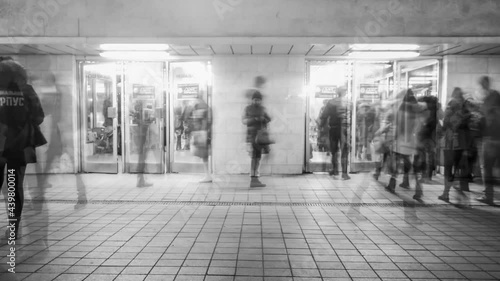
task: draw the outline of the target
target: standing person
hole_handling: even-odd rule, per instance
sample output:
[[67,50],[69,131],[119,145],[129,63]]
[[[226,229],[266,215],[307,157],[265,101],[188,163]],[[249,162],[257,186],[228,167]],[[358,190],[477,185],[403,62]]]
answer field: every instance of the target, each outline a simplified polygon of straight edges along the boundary
[[44,117],[44,113],[37,95],[31,86],[27,84],[27,75],[25,70],[20,64],[9,58],[10,59],[0,59],[0,189],[3,184],[5,175],[4,172],[7,166],[7,173],[8,203],[6,204],[8,209],[10,227],[7,229],[6,236],[14,239],[18,238],[18,234],[24,202],[24,192],[23,187],[26,165],[29,163],[36,163],[35,147],[47,143],[38,126],[43,122]]
[[318,150],[321,152],[326,152],[324,151],[330,152],[329,135],[329,130],[328,126],[321,126],[321,116],[323,113],[328,103],[328,99],[324,99],[326,100],[323,100],[323,105],[320,110],[320,112],[316,121],[317,133],[318,131],[317,140]]
[[349,145],[349,135],[350,125],[351,105],[346,96],[347,90],[342,86],[338,91],[339,96],[329,101],[321,115],[321,126],[325,126],[328,121],[329,127],[329,134],[330,146],[332,157],[332,164],[333,168],[329,175],[338,176],[338,152],[341,151],[341,158],[342,180],[349,180],[350,178],[347,172]]
[[494,205],[494,185],[495,181],[493,173],[493,168],[496,162],[500,160],[500,95],[497,91],[490,89],[490,79],[486,76],[482,76],[479,81],[481,87],[481,91],[484,97],[483,103],[481,107],[481,111],[484,119],[483,134],[483,150],[484,172],[485,195],[476,199],[479,201],[490,205]]
[[258,90],[252,94],[252,104],[245,107],[242,118],[242,122],[247,126],[247,136],[246,140],[251,154],[251,173],[250,171],[251,180],[250,187],[265,187],[266,185],[259,181],[260,174],[259,173],[260,163],[264,147],[256,143],[256,137],[259,130],[267,128],[267,124],[271,121],[271,119],[267,112],[265,107],[262,106],[262,95]]
[[145,172],[147,153],[148,152],[147,141],[149,133],[150,126],[154,120],[154,116],[152,114],[148,114],[148,110],[144,108],[146,106],[144,101],[138,100],[135,104],[135,112],[134,110],[135,118],[138,123],[136,139],[136,144],[137,142],[139,156],[138,157],[138,171],[137,184],[136,186],[140,188],[153,186],[153,184],[146,182],[144,174]]
[[436,130],[438,126],[440,117],[442,115],[441,107],[437,97],[433,96],[425,96],[418,99],[418,101],[426,104],[426,110],[422,112],[421,117],[422,122],[417,136],[418,147],[417,148],[418,152],[416,156],[418,158],[414,161],[420,161],[421,165],[423,181],[430,182],[436,166],[435,160],[436,158],[437,136],[437,131]]
[[[416,99],[414,94],[410,88],[401,92],[405,94],[401,101],[394,104],[393,110],[395,110],[394,119],[394,126],[393,131],[394,135],[394,139],[391,150],[392,151],[391,170],[391,178],[389,184],[386,188],[389,192],[394,193],[395,191],[396,180],[398,171],[398,163],[402,160],[404,164],[403,169],[405,175],[409,175],[412,165],[411,156],[417,154],[417,143],[416,134],[418,130],[419,120],[418,120],[420,112],[425,109],[425,105],[419,104]],[[416,190],[413,198],[420,201],[422,194],[420,164],[418,161],[413,163],[416,182]],[[409,183],[408,177],[404,177],[403,184]],[[402,96],[403,94],[399,94],[398,96]]]
[[182,107],[179,105],[174,108],[174,127],[176,138],[176,149],[174,150],[178,151],[182,150],[182,137],[184,130],[182,118]]
[[[472,143],[472,137],[470,129],[468,125],[471,117],[471,114],[466,105],[464,94],[461,89],[457,87],[452,91],[451,99],[448,103],[443,122],[443,132],[444,136],[443,141],[444,163],[444,189],[443,194],[438,197],[439,200],[449,202],[449,192],[452,186],[457,172],[462,167],[463,157],[467,157],[471,150]],[[464,186],[463,182],[469,179],[460,176],[459,179],[462,187]]]
[[207,183],[212,182],[212,178],[208,163],[208,159],[210,155],[211,149],[210,150],[211,142],[211,133],[212,115],[207,103],[202,99],[202,93],[199,93],[198,99],[194,105],[189,118],[192,125],[191,140],[191,149],[194,155],[202,159],[205,173],[205,177],[199,181],[202,183]]

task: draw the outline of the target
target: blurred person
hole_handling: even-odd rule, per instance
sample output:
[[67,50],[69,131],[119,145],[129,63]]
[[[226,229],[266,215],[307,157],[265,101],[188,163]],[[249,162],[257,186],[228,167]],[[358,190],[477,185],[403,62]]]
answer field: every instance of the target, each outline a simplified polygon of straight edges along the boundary
[[341,157],[342,180],[349,180],[350,178],[347,172],[349,147],[350,116],[352,111],[352,106],[346,95],[347,93],[346,88],[342,87],[338,89],[338,97],[330,100],[327,104],[325,109],[322,113],[320,118],[321,120],[321,126],[326,126],[327,123],[329,127],[329,136],[333,170],[330,173],[330,175],[338,176],[338,153],[340,149]]
[[328,99],[324,99],[326,100],[323,100],[323,105],[321,108],[316,121],[317,133],[318,131],[317,139],[317,143],[319,152],[323,152],[327,151],[329,155],[330,151],[329,136],[329,128],[326,123],[325,125],[324,123],[322,127],[321,121],[321,117],[328,103]]
[[426,104],[426,109],[421,114],[421,124],[417,133],[417,152],[414,161],[421,163],[420,167],[422,175],[422,183],[430,182],[436,167],[436,162],[437,132],[437,128],[439,124],[439,120],[441,115],[441,107],[437,97],[428,95],[418,99],[418,102]]
[[147,152],[149,151],[147,143],[148,136],[150,132],[150,126],[154,121],[154,117],[148,109],[142,108],[145,106],[144,101],[137,100],[134,106],[134,118],[138,123],[138,133],[135,137],[139,155],[138,160],[138,171],[137,182],[136,186],[140,188],[153,186],[153,184],[146,181],[144,174],[145,172]]
[[[411,161],[411,157],[417,153],[417,140],[416,135],[419,129],[419,114],[426,108],[425,104],[419,104],[412,90],[408,88],[397,95],[404,97],[393,105],[394,115],[393,141],[391,149],[392,153],[391,166],[391,178],[389,184],[386,188],[389,192],[394,193],[398,171],[398,164],[402,159],[403,163],[403,170],[405,175],[409,175],[413,165],[416,183],[414,199],[420,201],[423,193],[421,183],[421,173],[420,162]],[[409,178],[405,177],[403,181],[402,187],[409,187]]]
[[469,161],[468,156],[473,145],[472,136],[469,126],[469,121],[471,117],[471,113],[467,107],[463,91],[457,87],[452,91],[451,99],[448,103],[445,111],[443,123],[443,132],[444,136],[443,141],[444,163],[444,189],[442,195],[438,196],[438,199],[449,203],[449,192],[456,177],[459,179],[461,188],[460,192],[466,191],[463,183],[468,183],[468,179],[456,173],[471,165],[464,164],[464,160]]
[[0,58],[0,179],[0,189],[3,184],[5,175],[5,168],[7,167],[7,182],[6,186],[7,190],[8,198],[14,198],[7,200],[7,212],[9,219],[9,226],[6,232],[6,238],[17,239],[19,235],[19,229],[24,202],[24,192],[23,188],[26,165],[29,163],[36,163],[36,157],[35,148],[46,143],[46,141],[39,127],[45,116],[39,98],[31,85],[27,84],[27,73],[23,66],[10,58]]
[[259,181],[260,172],[259,171],[263,151],[266,147],[256,143],[256,138],[259,131],[266,128],[271,119],[262,103],[262,95],[258,90],[252,94],[252,104],[245,107],[242,118],[242,122],[247,126],[247,136],[246,141],[248,145],[251,156],[251,169],[250,173],[251,179],[250,187],[265,187],[266,185]]
[[390,147],[392,147],[393,137],[394,136],[393,131],[394,112],[391,109],[394,103],[398,101],[395,97],[394,99],[383,102],[381,102],[379,111],[376,116],[378,120],[375,122],[374,133],[374,137],[372,141],[373,145],[374,151],[380,155],[378,160],[375,162],[376,167],[373,176],[377,181],[380,176],[382,170],[389,162],[391,154]]
[[486,75],[480,78],[479,83],[481,87],[481,92],[484,98],[481,108],[481,111],[483,115],[483,151],[484,175],[485,195],[476,199],[479,201],[490,205],[494,205],[494,189],[495,179],[493,173],[493,168],[500,159],[500,95],[497,91],[490,89],[490,79]]
[[198,98],[194,105],[189,118],[192,125],[191,140],[191,150],[194,155],[202,159],[205,173],[205,177],[199,181],[202,183],[207,183],[212,182],[212,178],[208,162],[211,151],[211,135],[212,115],[208,105],[202,98],[203,94],[199,92]]
[[372,140],[374,136],[374,127],[376,111],[374,107],[366,102],[364,102],[358,105],[356,113],[356,123],[357,121],[356,130],[356,153],[355,157],[359,160],[364,161],[371,161],[372,158],[371,153],[369,150],[369,145]]
[[253,88],[249,89],[245,92],[245,97],[247,101],[251,104],[253,103],[253,95],[255,92],[259,92],[262,94],[264,89],[267,82],[267,79],[263,76],[256,76],[254,79],[254,81]]
[[189,118],[192,113],[193,107],[190,101],[188,100],[184,100],[183,102],[183,106],[181,118],[181,123],[182,123],[185,142],[183,150],[190,150],[190,145],[191,133],[193,129],[192,119],[191,121]]
[[174,108],[174,127],[176,139],[176,150],[178,151],[182,150],[182,136],[184,132],[184,130],[182,118],[182,106],[179,105]]
[[48,182],[50,169],[54,166],[63,153],[63,148],[62,135],[60,130],[60,126],[62,113],[62,89],[58,84],[55,76],[53,73],[49,72],[47,76],[39,78],[37,82],[40,84],[39,90],[42,105],[45,110],[46,116],[46,122],[44,127],[49,129],[48,137],[49,141],[47,149],[45,153],[45,165],[37,165],[36,168],[39,196],[43,197],[44,189],[52,187],[52,184]]

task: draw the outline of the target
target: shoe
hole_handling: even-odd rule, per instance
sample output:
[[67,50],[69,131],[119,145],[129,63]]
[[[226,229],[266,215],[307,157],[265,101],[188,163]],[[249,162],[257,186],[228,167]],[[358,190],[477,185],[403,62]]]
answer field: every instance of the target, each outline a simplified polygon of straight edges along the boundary
[[342,173],[342,180],[347,180],[351,179],[349,175],[346,173]]
[[438,199],[446,202],[449,202],[449,197],[444,195],[440,195],[439,197],[438,195]]
[[410,188],[409,179],[408,177],[404,177],[403,182],[398,186],[402,188],[408,189]]
[[421,202],[423,202],[422,198],[421,200],[422,195],[420,194],[415,194],[413,197],[414,200]]
[[141,180],[137,182],[137,187],[140,188],[149,187],[154,185],[151,183],[149,183],[144,180]]
[[490,205],[494,205],[494,200],[491,198],[489,198],[485,196],[478,198],[476,198],[477,201]]
[[252,177],[251,180],[250,187],[265,187],[266,185],[259,181],[260,180],[256,177]]
[[339,172],[337,171],[332,171],[334,170],[330,171],[329,170],[329,175],[332,176],[333,175],[334,176],[338,176],[339,174]]
[[213,180],[211,176],[205,176],[204,178],[199,181],[199,183],[209,183],[213,182]]
[[385,189],[391,193],[395,193],[395,189],[396,181],[394,178],[391,178],[388,186],[385,187]]

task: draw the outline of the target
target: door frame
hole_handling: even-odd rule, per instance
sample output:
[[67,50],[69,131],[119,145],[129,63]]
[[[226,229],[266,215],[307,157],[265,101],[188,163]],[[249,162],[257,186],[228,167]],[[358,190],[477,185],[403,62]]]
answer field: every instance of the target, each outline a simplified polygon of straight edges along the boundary
[[[347,59],[344,57],[338,57],[333,56],[329,57],[309,57],[305,59],[305,78],[306,100],[305,107],[306,105],[305,124],[305,142],[303,171],[307,173],[312,172],[309,156],[312,152],[311,150],[309,137],[310,131],[309,125],[310,115],[310,103],[311,95],[310,91],[311,71],[310,72],[311,63],[316,61],[325,62],[329,62],[344,61],[351,62],[352,72],[356,71],[355,66],[355,62],[360,61],[389,61],[393,63],[393,68],[394,94],[401,90],[399,64],[404,61],[436,60],[438,68],[438,78],[437,82],[438,98],[442,99],[443,95],[441,87],[443,78],[442,71],[442,57],[436,56],[424,56],[408,59],[381,59],[377,60],[369,59]],[[355,148],[354,144],[355,136],[355,126],[353,126],[356,109],[354,105],[354,107],[351,114],[353,115],[351,121],[351,148],[348,160],[348,171],[357,170],[353,172],[361,171],[361,169],[353,169],[353,163],[352,158],[355,153]],[[353,91],[354,73],[350,83],[348,83],[348,90]],[[355,98],[351,96],[351,102],[355,105],[354,100]],[[433,63],[429,63],[431,66]]]
[[[166,60],[166,69],[165,78],[167,82],[166,93],[166,104],[165,111],[167,120],[166,133],[166,144],[165,148],[166,152],[166,173],[183,173],[182,169],[191,169],[186,173],[199,173],[204,172],[202,164],[194,163],[174,163],[175,159],[175,134],[174,129],[175,125],[174,123],[175,119],[174,112],[174,96],[176,93],[172,92],[172,87],[173,78],[171,74],[172,69],[171,65],[174,63],[185,63],[196,62],[203,63],[207,69],[208,78],[207,79],[207,99],[206,101],[210,110],[212,110],[212,127],[213,125],[213,112],[212,108],[213,80],[212,66],[213,58],[202,58],[198,59],[192,58],[188,58],[184,59]],[[213,153],[210,153],[208,160],[208,164],[209,172],[213,171]]]
[[[112,157],[115,163],[97,163],[91,164],[94,168],[87,166],[89,164],[85,161],[86,157],[85,153],[86,149],[85,146],[90,143],[86,142],[87,136],[87,100],[87,78],[85,74],[84,68],[86,65],[90,65],[112,63],[117,63],[110,61],[103,61],[95,62],[92,60],[77,60],[76,74],[77,76],[77,105],[79,109],[77,111],[79,116],[78,119],[78,129],[79,129],[77,145],[79,150],[78,157],[78,172],[99,173],[97,172],[116,174],[120,172],[120,162],[117,151],[117,145],[118,119],[116,116],[112,118],[113,122],[112,128],[113,132],[113,150]],[[112,82],[111,85],[112,107],[117,108],[117,94],[115,84],[117,84]],[[111,81],[115,81],[116,81],[116,77],[111,77]],[[94,82],[92,88],[96,87]]]

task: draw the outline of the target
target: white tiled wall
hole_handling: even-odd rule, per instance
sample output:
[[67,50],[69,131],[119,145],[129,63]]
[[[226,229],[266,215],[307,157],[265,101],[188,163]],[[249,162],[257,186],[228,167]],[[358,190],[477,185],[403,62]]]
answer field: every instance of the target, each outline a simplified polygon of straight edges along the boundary
[[[76,83],[76,60],[74,56],[32,55],[27,56],[14,57],[27,69],[30,80],[44,107],[45,117],[44,121],[41,126],[41,130],[49,143],[60,144],[60,150],[58,147],[46,145],[40,147],[36,149],[38,164],[27,166],[27,173],[41,172],[56,173],[75,173],[77,168],[76,162],[78,150],[76,147],[76,139],[78,136],[76,119],[77,109],[76,99],[77,95],[75,83]],[[60,108],[48,106],[53,100],[56,85],[59,90]],[[45,170],[49,158],[47,154],[53,154],[55,156],[48,170]],[[55,117],[59,112],[60,118]],[[55,129],[59,127],[59,132]],[[50,76],[55,77],[51,80]]]
[[490,77],[493,89],[500,90],[500,58],[496,57],[473,56],[445,56],[443,60],[444,71],[443,72],[443,90],[447,99],[443,103],[443,107],[446,103],[455,87],[460,87],[464,91],[473,95],[476,95],[479,88],[478,80],[481,76],[486,75]]
[[237,56],[221,56],[214,58],[213,63],[214,87],[213,92],[214,129],[213,142],[213,154],[214,172],[220,174],[232,173],[230,174],[249,173],[250,161],[245,142],[246,129],[241,120],[243,109],[249,102],[244,95],[245,91],[253,86],[253,81],[256,76],[261,75],[267,77],[267,85],[263,91],[264,97],[264,104],[273,119],[270,125],[270,130],[277,143],[271,146],[271,153],[263,159],[261,174],[297,174],[302,172],[304,158],[305,128],[305,112],[306,106],[304,92],[305,63],[303,57]]

